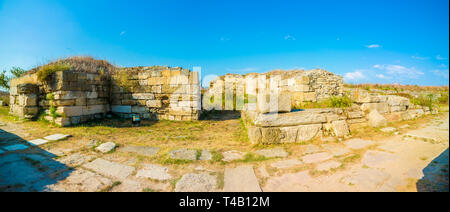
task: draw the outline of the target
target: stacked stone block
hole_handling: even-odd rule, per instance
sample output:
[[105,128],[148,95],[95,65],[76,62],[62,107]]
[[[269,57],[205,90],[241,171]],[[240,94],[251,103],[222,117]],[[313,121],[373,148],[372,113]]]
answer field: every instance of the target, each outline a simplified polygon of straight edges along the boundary
[[[260,104],[264,104],[270,100],[260,98],[264,98],[268,95],[277,95],[281,94],[288,95],[291,101],[291,106],[299,105],[304,102],[314,102],[326,99],[332,96],[339,96],[343,95],[343,81],[342,77],[323,70],[318,69],[307,71],[300,70],[288,71],[279,71],[279,70],[261,74],[252,73],[247,75],[229,74],[220,77],[214,80],[210,83],[210,87],[205,94],[203,101],[204,109],[209,110],[213,108],[217,110],[241,110],[242,106],[236,101],[244,97],[249,101],[248,109],[258,109],[258,100],[264,102]],[[226,96],[222,100],[223,104],[217,103],[221,96]],[[235,94],[233,98],[229,97],[231,93]],[[235,99],[235,102],[228,100]],[[209,100],[214,98],[214,102]],[[241,93],[243,89],[243,96]]]
[[140,114],[143,119],[194,120],[198,119],[201,103],[201,97],[199,84],[198,73],[186,69],[155,66],[150,67],[122,68],[113,73],[91,73],[80,71],[61,71],[53,73],[43,82],[37,81],[37,73],[32,73],[11,81],[10,98],[10,112],[23,118],[35,118],[40,114],[44,114],[44,118],[61,126],[67,126],[86,122],[90,120],[102,118],[109,112],[115,113],[124,118],[129,118],[134,114]]
[[112,102],[111,111],[125,118],[129,118],[133,114],[140,114],[144,119],[167,120],[198,120],[201,105],[200,101],[201,97],[198,76],[198,72],[191,72],[187,69],[162,67],[139,67],[137,68],[120,70],[116,75],[124,74],[128,76],[127,83],[123,84],[119,82],[118,77],[112,77]]

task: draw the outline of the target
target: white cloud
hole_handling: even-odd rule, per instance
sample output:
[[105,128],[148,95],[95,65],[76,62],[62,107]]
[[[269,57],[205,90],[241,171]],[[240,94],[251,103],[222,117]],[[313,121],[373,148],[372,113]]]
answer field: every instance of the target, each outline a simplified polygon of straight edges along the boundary
[[296,39],[296,38],[290,35],[287,35],[283,38],[286,40],[290,40],[295,41]]
[[357,81],[361,79],[364,79],[365,77],[363,73],[361,71],[357,70],[353,72],[348,72],[344,74],[344,79],[348,81]]
[[440,77],[442,77],[446,79],[449,79],[449,69],[445,69],[447,70],[432,70],[431,72]]
[[449,67],[445,64],[442,64],[438,67],[445,68]]
[[370,48],[379,48],[382,46],[378,44],[370,44],[372,45],[368,45],[365,47]]
[[386,71],[386,74],[390,75],[394,75],[398,77],[402,77],[415,78],[424,74],[424,73],[420,71],[413,67],[409,68],[404,66],[398,65],[393,65],[391,64],[387,65],[383,65],[377,64],[373,66],[373,67],[377,69]]
[[436,58],[438,60],[446,60],[449,58],[445,58],[440,55],[437,55]]
[[387,79],[388,77],[382,74],[376,74],[376,77],[382,79]]
[[120,36],[122,36],[126,34],[126,31],[121,31],[120,34]]

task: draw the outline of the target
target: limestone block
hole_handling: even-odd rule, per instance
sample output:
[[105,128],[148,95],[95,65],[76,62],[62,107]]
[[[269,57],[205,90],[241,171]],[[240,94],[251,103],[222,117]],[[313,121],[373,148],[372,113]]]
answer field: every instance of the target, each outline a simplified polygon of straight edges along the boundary
[[111,106],[111,110],[112,112],[121,113],[130,113],[132,112],[131,107],[132,106],[126,105],[113,105]]
[[35,94],[20,94],[18,97],[18,99],[19,105],[24,106],[37,106],[37,95]]
[[106,107],[105,105],[88,105],[90,106],[85,106],[81,107],[83,108],[82,114],[85,115],[89,115],[101,113],[105,113],[107,112]]
[[322,125],[323,124],[311,124],[309,125],[301,125],[297,127],[298,129],[297,137],[296,138],[296,142],[303,142],[308,141],[314,138],[321,133]]
[[248,126],[248,135],[249,139],[252,144],[257,144],[261,143],[262,136],[261,132],[261,128],[257,127],[250,126],[249,128]]
[[162,101],[160,100],[149,100],[146,102],[146,106],[149,107],[154,108],[158,108],[162,107]]
[[279,142],[282,143],[292,143],[296,142],[298,130],[298,127],[294,126],[292,127],[282,127],[280,128],[282,135]]
[[350,119],[356,119],[363,118],[365,114],[363,113],[365,112],[359,111],[352,111],[347,113],[347,118]]
[[299,111],[297,112],[286,113],[276,114],[259,114],[254,122],[255,126],[266,127],[292,126],[312,124],[320,124],[326,122],[326,117],[324,114],[314,113],[307,111]]
[[131,93],[132,99],[143,100],[151,100],[155,98],[154,94],[150,93],[133,93],[132,95]]
[[380,113],[383,114],[389,112],[389,108],[387,103],[365,103],[361,105],[361,110],[364,111],[371,111],[376,110]]
[[280,128],[276,127],[271,127],[267,128],[261,128],[261,136],[262,134],[261,143],[264,144],[273,144],[280,143],[281,139],[284,138],[284,134],[281,132]]
[[71,124],[74,125],[81,123],[81,117],[79,116],[72,116],[74,117],[70,117]]
[[385,126],[387,125],[387,121],[377,110],[373,110],[369,113],[368,118],[369,122],[369,126],[376,127],[380,127]]
[[337,121],[333,121],[332,123],[332,127],[334,131],[334,135],[337,137],[343,137],[349,135],[350,133],[347,123],[345,120],[341,120]]
[[59,108],[58,106],[56,112],[67,117],[75,116],[79,116],[83,115],[83,106],[60,106]]
[[282,112],[290,112],[291,110],[291,94],[287,92],[283,92],[279,93],[259,94],[258,93],[257,106],[257,111],[261,113]]
[[54,123],[58,125],[63,127],[68,126],[72,125],[71,124],[70,118],[58,117],[54,119]]
[[121,102],[121,104],[126,105],[136,105],[137,104],[137,100],[127,99],[123,99]]
[[387,101],[386,101],[388,105],[392,107],[393,106],[406,106],[410,105],[410,103],[409,99],[404,97],[393,95],[389,95],[385,97],[387,97]]
[[141,113],[146,112],[148,111],[146,107],[144,106],[132,106],[131,110],[133,114],[134,113]]
[[68,100],[55,100],[54,102],[55,106],[74,106],[76,105],[76,101],[75,99],[72,99]]
[[36,94],[38,91],[38,86],[36,84],[26,83],[25,84],[21,84],[17,85],[17,90],[18,94]]
[[198,72],[189,72],[189,83],[192,84],[199,84],[199,76]]

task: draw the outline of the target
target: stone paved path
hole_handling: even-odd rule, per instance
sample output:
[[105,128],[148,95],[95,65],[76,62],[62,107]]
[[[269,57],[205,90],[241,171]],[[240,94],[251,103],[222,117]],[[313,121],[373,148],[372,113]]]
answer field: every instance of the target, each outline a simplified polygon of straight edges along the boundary
[[[83,151],[62,146],[53,147],[52,143],[66,142],[75,139],[62,134],[50,136],[53,141],[42,138],[23,139],[29,137],[21,125],[7,123],[0,127],[0,191],[188,191],[192,192],[215,191],[249,191],[253,192],[264,191],[449,191],[448,172],[449,148],[449,119],[447,114],[412,130],[408,128],[398,128],[399,135],[391,134],[386,139],[375,141],[366,138],[362,139],[356,138],[332,143],[301,145],[300,151],[290,151],[285,147],[271,147],[260,150],[251,150],[229,149],[220,151],[223,161],[213,163],[213,151],[205,149],[179,149],[166,153],[160,151],[160,147],[146,146],[120,145],[115,153],[103,154],[89,148]],[[144,162],[146,158],[157,157],[161,154],[166,154],[173,159],[188,160],[191,164],[163,165]],[[247,153],[265,156],[265,161],[241,162]]]

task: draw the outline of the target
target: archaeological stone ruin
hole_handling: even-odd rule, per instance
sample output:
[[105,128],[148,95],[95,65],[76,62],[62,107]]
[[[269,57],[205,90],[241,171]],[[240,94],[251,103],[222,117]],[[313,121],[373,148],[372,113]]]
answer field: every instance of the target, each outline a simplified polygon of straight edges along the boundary
[[[219,77],[212,81],[209,88],[201,90],[199,73],[177,67],[156,66],[123,68],[114,67],[105,61],[74,57],[32,69],[20,78],[12,79],[10,83],[10,113],[28,119],[42,118],[61,126],[68,126],[106,117],[111,113],[123,118],[129,118],[133,115],[138,115],[144,119],[185,121],[198,120],[202,112],[213,110],[240,111],[242,119],[246,126],[251,143],[259,144],[305,142],[321,136],[345,137],[351,134],[351,125],[364,124],[380,127],[386,124],[385,115],[397,116],[404,120],[412,119],[421,115],[436,112],[430,108],[412,105],[408,98],[371,92],[363,89],[344,88],[342,77],[321,69],[311,70],[274,71],[266,73],[252,73],[244,75],[228,74]],[[349,97],[353,104],[349,107],[300,109],[304,103],[322,102],[330,97]]]

